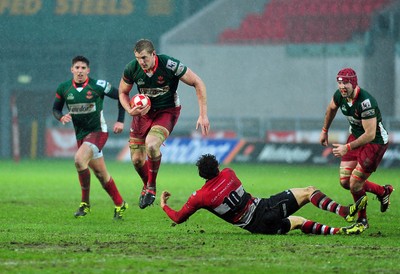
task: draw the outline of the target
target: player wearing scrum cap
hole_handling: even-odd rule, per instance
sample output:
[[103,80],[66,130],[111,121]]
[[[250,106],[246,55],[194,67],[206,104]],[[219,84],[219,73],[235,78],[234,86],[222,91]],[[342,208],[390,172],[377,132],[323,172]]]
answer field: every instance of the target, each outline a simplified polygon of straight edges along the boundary
[[[338,72],[336,79],[338,84],[338,88],[334,94],[333,97],[326,110],[322,131],[320,135],[320,143],[325,146],[328,146],[328,131],[339,107],[350,123],[350,134],[347,140],[346,144],[333,144],[333,154],[337,157],[341,157],[340,170],[340,183],[342,187],[350,190],[355,202],[367,192],[372,193],[376,195],[381,204],[380,212],[385,212],[389,205],[389,198],[393,190],[393,185],[388,185],[382,186],[368,180],[369,176],[376,170],[383,157],[388,147],[388,133],[385,128],[382,121],[382,116],[376,100],[372,95],[365,90],[359,87],[356,72],[350,68],[344,68]],[[369,227],[366,211],[366,208],[358,213],[358,221],[364,224],[365,228]]]

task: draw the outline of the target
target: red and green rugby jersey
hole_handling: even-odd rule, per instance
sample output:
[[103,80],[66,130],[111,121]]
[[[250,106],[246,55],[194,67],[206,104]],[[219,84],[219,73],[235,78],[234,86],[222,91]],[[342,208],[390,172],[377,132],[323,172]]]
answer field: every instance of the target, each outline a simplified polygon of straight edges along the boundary
[[377,120],[376,135],[375,139],[370,143],[382,144],[386,144],[388,141],[388,134],[382,123],[382,116],[377,102],[375,98],[366,91],[361,88],[359,92],[353,102],[348,102],[346,98],[342,97],[342,96],[339,90],[336,90],[333,97],[334,102],[341,110],[343,114],[347,119],[350,125],[350,132],[357,138],[361,136],[365,132],[362,124],[362,120],[369,119],[376,117]]
[[71,116],[74,127],[77,140],[81,140],[87,135],[92,132],[99,132],[97,131],[107,132],[107,126],[103,114],[103,105],[104,95],[111,90],[111,84],[104,80],[97,80],[89,78],[81,87],[77,87],[75,83],[71,80],[61,83],[58,87],[56,93],[56,100],[64,104],[65,103]]
[[136,59],[126,65],[123,74],[123,80],[128,84],[132,86],[135,82],[139,93],[147,95],[151,101],[151,109],[161,109],[179,106],[180,105],[179,98],[177,91],[179,80],[187,71],[187,67],[178,60],[166,55],[156,55],[156,63],[153,71],[153,75],[149,76],[146,73],[140,66]]

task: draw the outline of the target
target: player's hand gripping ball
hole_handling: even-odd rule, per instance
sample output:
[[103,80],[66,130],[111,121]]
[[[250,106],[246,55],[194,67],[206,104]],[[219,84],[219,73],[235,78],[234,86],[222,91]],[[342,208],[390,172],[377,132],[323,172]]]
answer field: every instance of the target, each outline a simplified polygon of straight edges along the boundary
[[147,96],[143,94],[137,94],[133,96],[130,101],[130,105],[132,108],[136,106],[145,107],[148,105],[151,106],[151,102],[148,96]]

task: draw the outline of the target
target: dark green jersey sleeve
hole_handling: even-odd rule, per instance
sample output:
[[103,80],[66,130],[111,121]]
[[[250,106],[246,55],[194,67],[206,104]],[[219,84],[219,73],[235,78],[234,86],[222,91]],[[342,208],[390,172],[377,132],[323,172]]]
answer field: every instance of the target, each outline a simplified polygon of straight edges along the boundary
[[117,121],[123,123],[125,118],[125,110],[119,100],[119,93],[118,89],[113,86],[111,86],[111,87],[107,93],[105,93],[105,95],[111,98],[118,100],[118,114]]

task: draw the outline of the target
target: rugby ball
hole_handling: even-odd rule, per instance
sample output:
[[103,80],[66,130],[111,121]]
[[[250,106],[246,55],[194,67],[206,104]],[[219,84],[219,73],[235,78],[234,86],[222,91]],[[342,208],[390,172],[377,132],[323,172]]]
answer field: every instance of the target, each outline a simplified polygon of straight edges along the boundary
[[151,102],[148,96],[147,96],[143,94],[137,94],[133,96],[130,101],[130,105],[132,108],[136,106],[145,107],[148,105],[151,106]]

